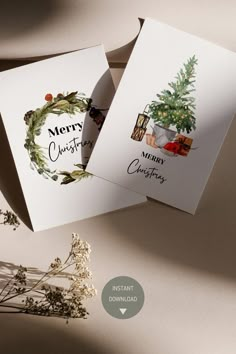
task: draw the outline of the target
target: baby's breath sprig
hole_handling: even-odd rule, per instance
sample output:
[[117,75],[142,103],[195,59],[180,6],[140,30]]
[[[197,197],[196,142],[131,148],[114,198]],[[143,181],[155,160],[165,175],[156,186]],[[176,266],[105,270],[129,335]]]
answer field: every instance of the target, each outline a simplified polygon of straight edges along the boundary
[[[96,295],[97,292],[93,285],[89,285],[86,281],[92,278],[92,274],[86,265],[90,260],[91,247],[86,241],[82,241],[77,233],[73,233],[71,248],[67,258],[64,262],[58,257],[51,263],[47,272],[43,273],[40,279],[33,282],[28,280],[27,275],[27,268],[20,266],[16,274],[8,281],[0,292],[0,306],[6,309],[0,313],[21,313],[45,316],[50,316],[66,318],[68,322],[68,318],[87,318],[88,313],[86,309],[83,305],[83,301]],[[55,286],[51,284],[52,279],[58,278],[64,276],[68,281],[68,287]],[[10,303],[17,298],[21,299],[21,305]],[[5,310],[10,309],[10,311]]]
[[16,214],[8,210],[4,211],[0,209],[0,217],[1,217],[0,221],[0,225],[8,225],[13,226],[13,230],[17,230],[16,229],[20,224],[19,220]]

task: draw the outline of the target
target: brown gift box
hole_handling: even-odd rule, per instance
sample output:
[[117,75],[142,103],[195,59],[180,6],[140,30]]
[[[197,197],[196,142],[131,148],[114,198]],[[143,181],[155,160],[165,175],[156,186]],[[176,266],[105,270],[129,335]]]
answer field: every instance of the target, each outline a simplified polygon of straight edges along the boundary
[[182,156],[187,156],[191,148],[191,146],[193,141],[194,140],[190,138],[180,134],[177,134],[174,140],[180,144],[180,148],[179,149],[178,154]]

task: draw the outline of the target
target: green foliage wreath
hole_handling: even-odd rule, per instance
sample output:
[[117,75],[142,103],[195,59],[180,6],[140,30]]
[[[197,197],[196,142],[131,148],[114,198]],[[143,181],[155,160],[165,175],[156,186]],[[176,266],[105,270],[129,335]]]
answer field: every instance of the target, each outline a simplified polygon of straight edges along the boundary
[[41,146],[36,143],[37,136],[39,136],[49,114],[54,114],[58,116],[66,113],[71,117],[77,113],[83,113],[87,111],[91,108],[92,99],[86,98],[83,93],[73,92],[66,94],[59,94],[55,97],[48,93],[45,97],[46,103],[41,108],[37,108],[35,111],[31,110],[25,114],[24,119],[27,126],[26,138],[24,146],[27,150],[31,161],[31,168],[37,170],[37,172],[45,178],[57,181],[59,176],[65,176],[62,180],[61,184],[67,184],[75,181],[79,181],[92,175],[85,171],[85,166],[80,164],[75,165],[78,169],[72,172],[64,171],[57,172],[56,170],[52,171],[49,168],[47,164],[47,158]]

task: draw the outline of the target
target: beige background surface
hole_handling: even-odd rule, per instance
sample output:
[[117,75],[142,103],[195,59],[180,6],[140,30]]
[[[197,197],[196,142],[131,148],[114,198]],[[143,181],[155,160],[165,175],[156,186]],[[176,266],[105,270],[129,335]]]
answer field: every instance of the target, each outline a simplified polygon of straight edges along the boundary
[[[23,224],[15,233],[9,228],[0,228],[0,274],[7,270],[6,263],[32,265],[43,269],[56,255],[63,256],[69,246],[70,234],[75,231],[80,233],[82,238],[91,243],[93,249],[91,266],[94,276],[94,283],[98,290],[98,296],[89,303],[87,307],[91,314],[87,321],[74,320],[67,326],[63,320],[17,315],[0,315],[0,340],[1,351],[5,354],[59,353],[120,354],[235,354],[236,350],[235,329],[236,325],[236,260],[235,256],[236,240],[235,230],[236,226],[235,210],[236,194],[235,144],[236,124],[235,119],[230,130],[208,183],[196,215],[192,216],[157,202],[149,200],[146,204],[43,232],[33,233]],[[171,1],[167,3],[157,1],[155,8],[155,17],[206,37],[235,50],[235,44],[234,2],[192,1]],[[146,299],[143,309],[136,317],[128,320],[117,320],[109,316],[102,307],[100,297],[102,289],[108,280],[119,275],[128,275],[138,280],[144,288]],[[0,188],[7,199],[17,211],[20,207],[23,218],[27,219],[14,169],[10,161],[3,161],[3,156],[9,156],[6,145],[0,138],[1,148],[1,169]],[[154,6],[154,1],[138,1],[134,2],[130,1],[130,7],[123,16],[136,16],[142,5],[144,14]],[[113,69],[113,76],[118,84],[122,69]],[[6,201],[1,193],[0,198],[0,207],[7,207]],[[114,16],[118,16],[117,10]]]
[[[103,42],[107,52],[111,52],[125,45],[134,39],[140,28],[138,18],[152,17],[169,24],[212,41],[232,50],[236,50],[236,43],[235,39],[236,25],[235,18],[236,4],[234,0],[217,1],[211,0],[129,0],[65,0],[56,0],[38,1],[26,0],[22,3],[15,0],[2,2],[0,17],[0,58],[22,58],[59,53],[65,51],[74,50],[88,46],[96,45]],[[110,59],[116,61],[126,61],[127,51],[120,51],[110,54]]]

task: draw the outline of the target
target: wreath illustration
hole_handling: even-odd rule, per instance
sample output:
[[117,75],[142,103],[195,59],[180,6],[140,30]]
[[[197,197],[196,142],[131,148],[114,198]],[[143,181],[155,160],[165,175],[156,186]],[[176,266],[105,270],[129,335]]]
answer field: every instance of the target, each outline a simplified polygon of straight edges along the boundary
[[28,111],[24,116],[24,120],[27,126],[26,137],[24,146],[28,152],[31,162],[31,168],[35,170],[46,179],[50,179],[54,181],[58,180],[60,176],[64,176],[60,184],[67,184],[93,176],[85,170],[86,165],[78,164],[73,165],[78,168],[70,172],[68,171],[58,171],[56,170],[52,171],[48,166],[47,161],[48,159],[44,152],[44,148],[37,144],[36,139],[40,134],[49,114],[54,114],[58,116],[67,113],[72,118],[77,113],[83,113],[92,110],[94,116],[94,110],[99,112],[96,114],[103,114],[96,108],[91,106],[93,99],[85,97],[85,94],[76,92],[64,94],[60,93],[54,98],[51,93],[45,95],[45,100],[48,102],[40,108]]

